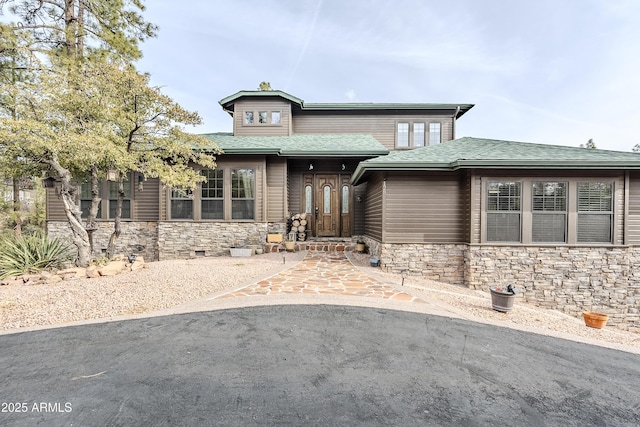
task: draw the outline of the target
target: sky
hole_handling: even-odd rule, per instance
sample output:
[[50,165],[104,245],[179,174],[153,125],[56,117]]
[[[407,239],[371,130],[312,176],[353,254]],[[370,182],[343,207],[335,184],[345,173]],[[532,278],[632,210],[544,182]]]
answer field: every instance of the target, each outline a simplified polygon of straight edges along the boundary
[[456,135],[571,146],[579,146],[592,138],[598,149],[630,151],[640,140],[636,126],[640,124],[640,0],[459,0],[452,2],[425,0],[198,0],[146,0],[145,19],[159,26],[158,36],[141,44],[144,57],[137,63],[139,70],[150,73],[154,85],[163,86],[163,91],[187,109],[199,112],[204,124],[188,130],[200,133],[232,131],[232,118],[222,110],[217,101],[241,90],[256,90],[261,81],[269,81],[273,89],[282,90],[309,103],[337,102],[468,103],[476,105],[457,121]]

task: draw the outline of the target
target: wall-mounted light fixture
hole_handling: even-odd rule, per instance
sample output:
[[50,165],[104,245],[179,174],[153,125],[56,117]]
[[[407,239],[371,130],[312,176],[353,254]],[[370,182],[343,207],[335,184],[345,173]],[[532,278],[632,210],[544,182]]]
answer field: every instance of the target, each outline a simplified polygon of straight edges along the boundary
[[138,191],[141,192],[143,191],[143,186],[144,176],[142,174],[138,174]]
[[309,170],[313,170],[314,168],[313,163],[311,162],[309,162]]
[[359,203],[361,203],[363,200],[361,195],[357,195],[356,197],[356,201]]
[[117,171],[111,169],[107,171],[107,180],[110,181],[115,182],[117,179]]
[[51,177],[48,177],[42,180],[42,184],[44,188],[54,188],[55,186],[55,178]]
[[346,168],[346,167],[345,163],[342,163],[341,165],[341,169],[343,172]]

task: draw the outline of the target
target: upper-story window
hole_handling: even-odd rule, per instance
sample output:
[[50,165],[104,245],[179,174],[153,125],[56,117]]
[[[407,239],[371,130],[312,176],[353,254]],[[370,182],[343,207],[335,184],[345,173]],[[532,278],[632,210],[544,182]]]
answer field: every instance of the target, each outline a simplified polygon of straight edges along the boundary
[[397,126],[397,146],[400,147],[409,147],[409,123],[398,123]]
[[425,144],[425,124],[423,123],[415,122],[417,123],[413,123],[413,142],[415,147],[423,147]]
[[441,123],[430,123],[429,126],[429,145],[435,145],[440,144],[441,140]]
[[441,123],[437,122],[433,122],[429,123],[421,121],[412,121],[408,122],[398,122],[396,132],[396,148],[412,148],[423,147],[428,143],[430,145],[435,145],[441,143]]
[[273,125],[277,126],[281,125],[282,119],[281,111],[244,111],[243,124],[247,126],[256,125]]

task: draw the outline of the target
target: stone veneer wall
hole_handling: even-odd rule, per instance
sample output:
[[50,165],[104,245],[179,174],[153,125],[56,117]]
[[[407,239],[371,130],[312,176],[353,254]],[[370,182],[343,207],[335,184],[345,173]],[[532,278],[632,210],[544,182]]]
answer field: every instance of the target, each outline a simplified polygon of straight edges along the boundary
[[255,238],[259,244],[265,244],[268,230],[273,229],[285,229],[282,224],[231,222],[159,222],[158,236],[159,260],[191,258],[198,256],[209,256],[228,255],[230,246],[249,244],[249,238]]
[[380,257],[382,271],[399,273],[403,270],[412,275],[487,291],[491,286],[515,284],[521,292],[520,297],[539,306],[555,309],[577,317],[584,311],[599,311],[609,314],[609,324],[640,332],[640,247],[532,246],[493,246],[457,244],[385,244],[364,236],[370,254]]
[[420,276],[428,279],[446,282],[452,284],[465,285],[464,271],[465,253],[467,246],[462,244],[385,244],[366,237],[364,239],[372,256],[380,257],[380,266],[385,272],[401,273],[404,269],[409,276]]
[[486,290],[491,286],[513,283],[523,292],[522,297],[540,306],[556,309],[575,316],[580,316],[583,311],[600,311],[608,314],[610,323],[625,329],[640,330],[640,247],[580,247],[562,246],[546,247],[470,246],[466,254],[465,267],[466,285],[472,288]]
[[[146,261],[153,261],[158,260],[158,223],[154,222],[122,221],[121,226],[122,232],[116,243],[116,248],[115,253],[128,255],[133,253],[143,256]],[[108,244],[109,239],[113,231],[113,222],[97,222],[97,230],[93,232],[94,248],[93,257],[100,257],[106,249]],[[72,236],[70,227],[68,222],[64,221],[49,221],[47,224],[47,232],[49,236],[62,238],[70,242]]]

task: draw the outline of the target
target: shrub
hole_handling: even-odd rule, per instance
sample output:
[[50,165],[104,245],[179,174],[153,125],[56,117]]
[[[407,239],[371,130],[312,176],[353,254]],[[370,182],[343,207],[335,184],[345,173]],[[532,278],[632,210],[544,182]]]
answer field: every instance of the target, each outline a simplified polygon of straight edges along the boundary
[[44,234],[25,236],[18,238],[11,236],[4,236],[0,238],[0,279],[12,276],[31,273],[36,273],[41,271],[60,267],[72,258],[72,253],[70,246],[66,243],[56,238],[50,239]]

